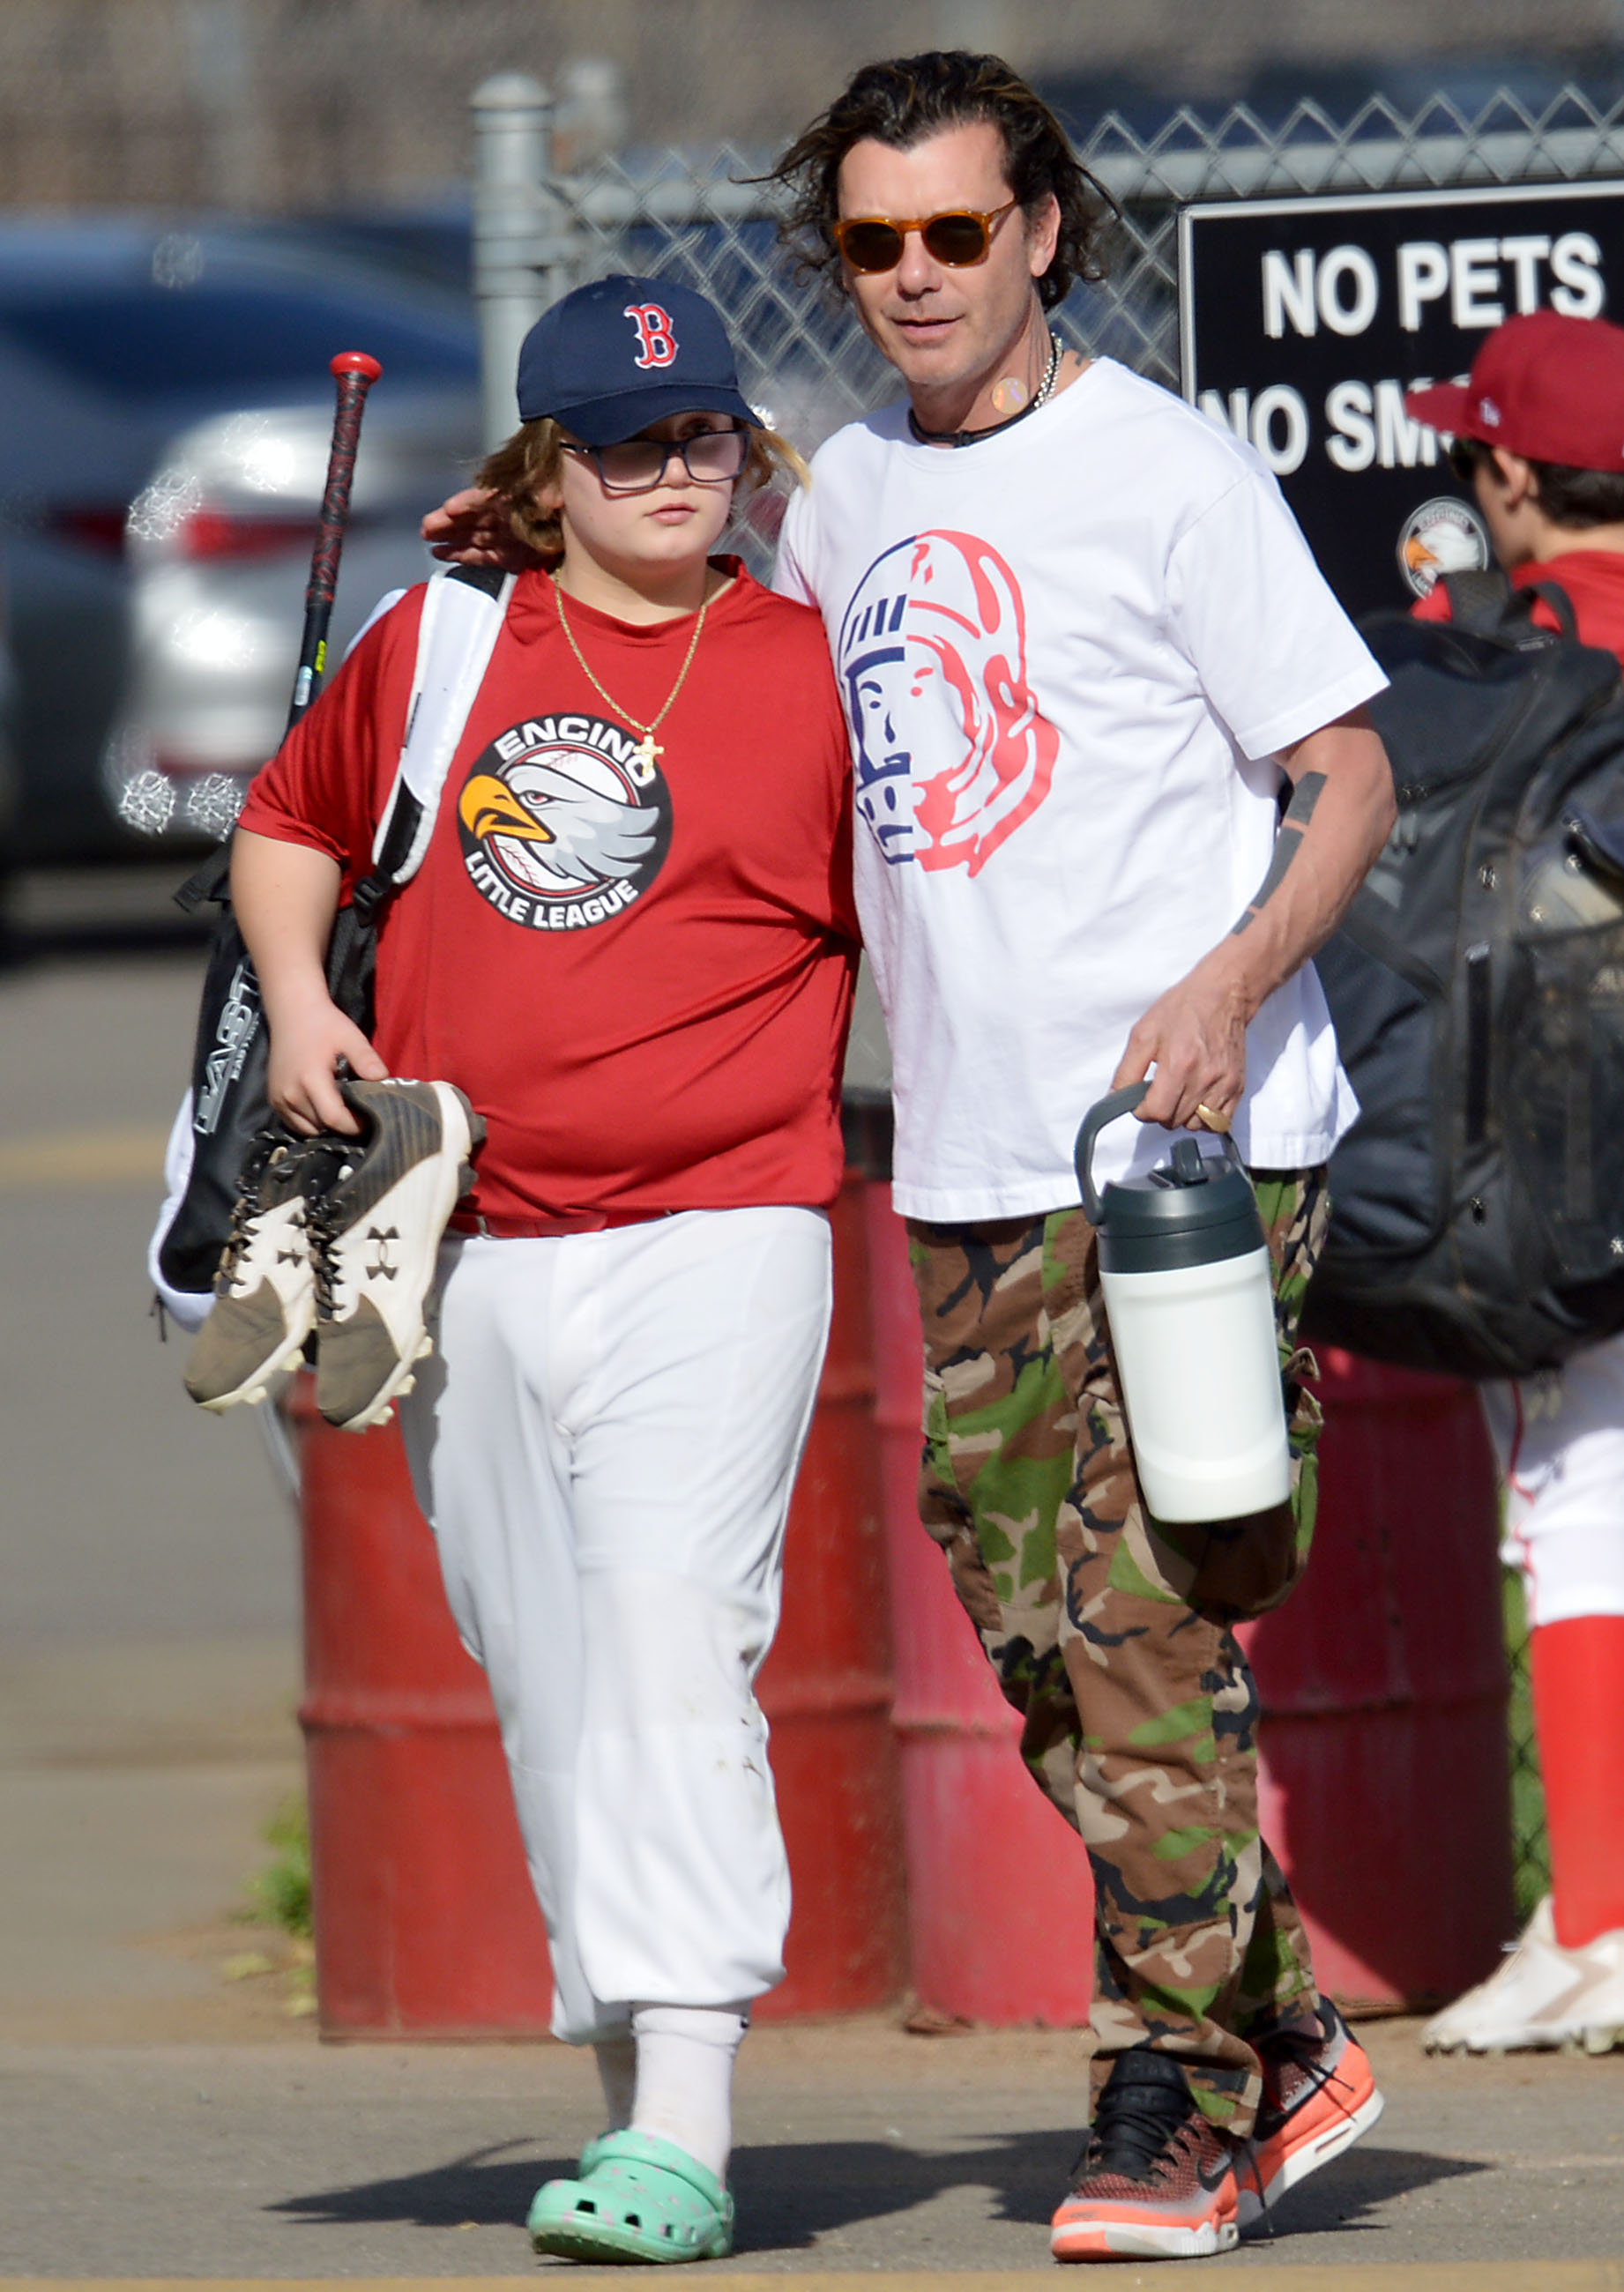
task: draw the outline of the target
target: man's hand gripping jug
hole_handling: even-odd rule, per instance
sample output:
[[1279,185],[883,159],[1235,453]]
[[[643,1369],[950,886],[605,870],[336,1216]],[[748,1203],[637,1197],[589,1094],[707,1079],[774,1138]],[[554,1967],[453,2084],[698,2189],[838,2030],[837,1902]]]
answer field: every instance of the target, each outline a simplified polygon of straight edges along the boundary
[[1145,1175],[1095,1189],[1090,1166],[1099,1131],[1141,1103],[1150,1085],[1142,1082],[1106,1096],[1087,1113],[1078,1135],[1076,1162],[1087,1216],[1098,1233],[1099,1261],[1111,1336],[1143,1497],[1151,1515],[1170,1522],[1223,1521],[1268,1509],[1289,1497],[1289,1470],[1283,1392],[1275,1330],[1270,1258],[1251,1182],[1226,1137],[1220,1157],[1204,1158],[1195,1137],[1180,1137],[1170,1162]]

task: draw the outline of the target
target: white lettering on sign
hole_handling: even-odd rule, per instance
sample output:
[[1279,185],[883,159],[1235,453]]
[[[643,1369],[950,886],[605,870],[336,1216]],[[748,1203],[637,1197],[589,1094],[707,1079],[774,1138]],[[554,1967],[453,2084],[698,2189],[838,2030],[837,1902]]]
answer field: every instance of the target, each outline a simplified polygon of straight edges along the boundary
[[1378,438],[1378,459],[1383,468],[1413,468],[1418,460],[1428,467],[1436,464],[1436,432],[1430,428],[1409,417],[1404,408],[1405,385],[1394,379],[1378,382],[1375,397]]
[[1601,249],[1595,238],[1586,232],[1571,231],[1557,238],[1551,251],[1551,269],[1561,284],[1551,292],[1551,305],[1563,315],[1582,318],[1598,317],[1604,308],[1604,295],[1599,273]]
[[1499,284],[1498,258],[1499,241],[1486,238],[1458,239],[1450,246],[1451,288],[1451,313],[1454,324],[1461,329],[1497,327],[1507,314],[1500,301],[1484,299],[1495,295]]
[[1301,249],[1290,260],[1280,250],[1268,250],[1263,257],[1262,274],[1264,331],[1273,339],[1282,339],[1287,318],[1298,335],[1312,336],[1317,330],[1314,284],[1315,260],[1313,249]]
[[1334,467],[1355,474],[1376,465],[1387,469],[1436,465],[1437,433],[1408,416],[1404,404],[1406,390],[1426,387],[1425,376],[1407,384],[1396,379],[1383,379],[1372,385],[1353,379],[1336,384],[1326,397],[1326,415],[1329,430],[1325,450]]
[[1242,439],[1249,439],[1249,391],[1242,388],[1230,391],[1227,400],[1216,390],[1208,390],[1200,394],[1197,409],[1207,418]]
[[1519,315],[1530,314],[1539,308],[1538,265],[1552,253],[1549,235],[1523,235],[1503,238],[1499,243],[1500,258],[1511,264],[1514,271],[1515,308]]
[[1331,433],[1327,440],[1326,453],[1334,465],[1347,473],[1356,473],[1369,468],[1375,460],[1377,445],[1371,389],[1367,383],[1351,380],[1335,385],[1326,398],[1326,413]]
[[1410,242],[1401,245],[1397,253],[1399,319],[1402,329],[1413,332],[1421,328],[1424,305],[1440,300],[1449,286],[1450,267],[1449,254],[1444,246],[1433,242]]
[[1603,254],[1590,234],[1574,230],[1552,241],[1548,235],[1528,233],[1498,238],[1465,238],[1445,245],[1430,241],[1405,242],[1396,249],[1396,277],[1399,325],[1403,331],[1419,331],[1428,306],[1449,295],[1451,320],[1461,329],[1486,330],[1504,322],[1509,303],[1521,316],[1542,307],[1542,268],[1547,264],[1556,283],[1549,288],[1548,303],[1565,316],[1596,317],[1603,311],[1606,296],[1599,271]]
[[[1375,262],[1362,247],[1345,244],[1329,251],[1321,262],[1316,286],[1316,303],[1321,322],[1333,332],[1345,337],[1361,334],[1369,327],[1379,303],[1379,283]],[[1345,301],[1343,281],[1352,279],[1351,295]]]
[[1364,247],[1343,244],[1317,259],[1313,249],[1298,249],[1289,258],[1281,250],[1267,250],[1262,260],[1262,284],[1264,332],[1273,339],[1282,339],[1288,321],[1297,335],[1313,336],[1322,323],[1329,331],[1345,336],[1361,334],[1369,328],[1380,302],[1380,284],[1376,264]]
[[1213,389],[1200,393],[1197,408],[1203,416],[1250,442],[1274,475],[1289,476],[1299,469],[1307,454],[1310,432],[1307,409],[1298,391],[1286,384],[1274,384],[1262,391],[1254,404],[1247,389],[1232,390],[1226,399]]
[[[1306,408],[1299,392],[1287,385],[1275,383],[1260,393],[1250,411],[1250,442],[1276,477],[1293,474],[1304,462],[1308,448],[1309,425]],[[1282,425],[1282,433],[1276,438],[1276,422]]]

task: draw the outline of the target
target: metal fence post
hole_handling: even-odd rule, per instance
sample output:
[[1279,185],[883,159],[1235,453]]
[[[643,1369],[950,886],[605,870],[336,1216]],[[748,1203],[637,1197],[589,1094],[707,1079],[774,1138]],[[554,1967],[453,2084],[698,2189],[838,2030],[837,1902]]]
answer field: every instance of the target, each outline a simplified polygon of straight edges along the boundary
[[514,381],[520,346],[531,324],[570,286],[573,246],[568,229],[568,211],[551,185],[553,98],[541,83],[526,74],[507,72],[485,80],[471,96],[474,149],[473,277],[480,326],[483,438],[488,448],[500,443],[516,426]]

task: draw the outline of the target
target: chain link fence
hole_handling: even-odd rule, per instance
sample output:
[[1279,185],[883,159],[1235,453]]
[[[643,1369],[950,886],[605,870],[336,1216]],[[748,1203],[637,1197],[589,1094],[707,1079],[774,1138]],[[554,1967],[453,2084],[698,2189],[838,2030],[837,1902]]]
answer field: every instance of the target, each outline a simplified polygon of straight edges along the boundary
[[[1536,114],[1507,92],[1469,116],[1442,97],[1410,117],[1377,99],[1343,125],[1307,101],[1273,128],[1243,108],[1210,121],[1181,109],[1154,135],[1142,136],[1115,115],[1103,119],[1079,142],[1079,154],[1118,210],[1105,231],[1105,279],[1077,287],[1054,321],[1066,342],[1176,388],[1179,363],[1176,217],[1182,202],[1216,199],[1585,180],[1624,174],[1624,104],[1604,111],[1572,87]],[[553,272],[553,291],[618,269],[677,278],[712,296],[727,313],[742,353],[746,391],[804,449],[896,392],[896,381],[842,306],[803,279],[778,241],[779,197],[759,179],[768,157],[723,147],[701,162],[674,151],[634,174],[617,162],[554,186],[566,222],[567,259]],[[1514,1845],[1518,1908],[1524,1918],[1550,1884],[1543,1799],[1529,1691],[1526,1631],[1519,1581],[1506,1577]],[[770,561],[774,519],[759,512],[739,537],[742,553],[762,571]]]
[[[1105,280],[1076,288],[1054,321],[1065,341],[1176,388],[1179,366],[1176,224],[1178,206],[1196,200],[1590,179],[1624,174],[1624,103],[1604,109],[1571,86],[1537,113],[1507,91],[1470,116],[1442,96],[1409,117],[1378,97],[1341,125],[1313,101],[1303,101],[1273,127],[1243,106],[1210,119],[1183,108],[1149,137],[1110,114],[1079,141],[1079,155],[1119,210],[1105,229]],[[896,382],[841,304],[809,287],[777,241],[780,196],[758,180],[771,156],[724,146],[700,159],[673,150],[634,171],[617,160],[555,184],[568,245],[550,276],[554,291],[620,268],[675,277],[713,296],[728,314],[744,358],[746,388],[804,448],[896,392]]]

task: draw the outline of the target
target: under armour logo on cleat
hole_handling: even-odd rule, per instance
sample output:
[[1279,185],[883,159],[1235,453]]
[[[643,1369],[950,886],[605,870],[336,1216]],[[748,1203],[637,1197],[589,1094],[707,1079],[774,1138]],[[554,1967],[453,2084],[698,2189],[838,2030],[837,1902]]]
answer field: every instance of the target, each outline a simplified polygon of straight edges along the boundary
[[398,1229],[381,1230],[368,1229],[366,1239],[376,1247],[366,1270],[368,1279],[384,1278],[393,1280],[400,1270],[392,1246],[398,1244],[400,1238]]

